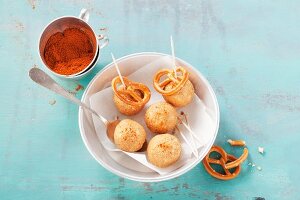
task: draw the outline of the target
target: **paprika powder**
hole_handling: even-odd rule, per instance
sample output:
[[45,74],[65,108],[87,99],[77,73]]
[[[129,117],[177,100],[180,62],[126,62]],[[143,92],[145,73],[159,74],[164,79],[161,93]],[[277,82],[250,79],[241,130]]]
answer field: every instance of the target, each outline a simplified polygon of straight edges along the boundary
[[78,73],[84,70],[92,61],[94,57],[93,47],[91,42],[87,34],[81,30],[77,28],[67,28],[62,32],[58,32],[54,34],[49,38],[45,47],[44,53],[44,57],[47,64],[53,71],[59,74],[66,75],[70,75]]

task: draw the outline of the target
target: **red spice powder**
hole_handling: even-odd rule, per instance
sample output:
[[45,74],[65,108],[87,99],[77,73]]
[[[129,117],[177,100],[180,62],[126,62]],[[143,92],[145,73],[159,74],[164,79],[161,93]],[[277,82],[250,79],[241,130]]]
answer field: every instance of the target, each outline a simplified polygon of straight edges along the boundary
[[52,35],[47,42],[44,52],[45,61],[50,68],[58,74],[67,75],[75,74],[85,69],[92,61],[94,56],[93,47],[88,35],[79,29],[75,28],[68,28],[62,32],[58,32]]

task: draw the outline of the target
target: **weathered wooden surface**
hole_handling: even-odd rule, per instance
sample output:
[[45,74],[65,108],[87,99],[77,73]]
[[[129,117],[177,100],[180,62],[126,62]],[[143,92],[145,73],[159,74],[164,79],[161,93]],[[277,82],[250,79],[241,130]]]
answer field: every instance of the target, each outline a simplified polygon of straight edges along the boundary
[[[300,98],[299,94],[300,76],[300,23],[299,1],[205,1],[172,0],[138,1],[104,1],[82,0],[46,1],[31,0],[27,1],[1,1],[0,6],[0,36],[1,74],[0,149],[0,199],[158,199],[189,198],[212,199],[252,199],[258,197],[269,199],[299,199],[300,161],[297,154],[300,137]],[[37,49],[39,35],[42,29],[50,20],[63,15],[77,15],[83,6],[91,10],[90,23],[97,30],[105,26],[111,41],[109,45],[102,53],[100,61],[91,75],[80,81],[59,81],[71,90],[75,90],[78,82],[85,87],[93,76],[111,60],[110,55],[111,50],[118,57],[141,51],[153,51],[169,53],[169,34],[174,36],[177,56],[193,64],[208,78],[217,94],[221,111],[221,124],[216,143],[225,147],[229,152],[242,153],[239,148],[231,148],[226,142],[227,138],[246,139],[250,152],[250,159],[243,166],[242,173],[236,180],[225,182],[214,179],[205,172],[201,164],[188,173],[174,180],[160,183],[148,184],[129,181],[118,177],[105,170],[91,157],[81,141],[77,121],[78,108],[67,101],[35,85],[28,79],[27,72],[32,66],[37,65],[42,68]],[[261,156],[257,150],[258,146],[264,146],[266,154]],[[256,163],[256,167],[248,166],[248,162]],[[83,91],[79,91],[76,95],[80,97]],[[257,170],[257,166],[262,167],[261,171]]]

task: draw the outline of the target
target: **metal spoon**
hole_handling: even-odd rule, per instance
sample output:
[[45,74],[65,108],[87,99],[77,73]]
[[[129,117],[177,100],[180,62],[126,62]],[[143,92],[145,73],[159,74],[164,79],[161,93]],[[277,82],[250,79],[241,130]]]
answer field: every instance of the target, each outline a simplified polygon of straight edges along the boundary
[[50,76],[40,69],[38,68],[33,68],[29,70],[29,75],[32,80],[38,84],[62,96],[76,104],[87,110],[99,118],[106,126],[107,130],[106,129],[107,134],[110,139],[113,139],[113,136],[115,128],[120,121],[120,120],[109,121],[99,114],[94,110],[89,107],[89,106],[82,102],[52,79]]

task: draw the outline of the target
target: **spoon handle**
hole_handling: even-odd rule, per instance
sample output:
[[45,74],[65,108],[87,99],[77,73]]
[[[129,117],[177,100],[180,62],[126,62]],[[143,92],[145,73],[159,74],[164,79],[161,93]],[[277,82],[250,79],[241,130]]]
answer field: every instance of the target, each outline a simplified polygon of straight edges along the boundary
[[45,72],[38,68],[33,68],[29,70],[29,75],[32,80],[38,84],[62,96],[68,99],[78,105],[84,108],[100,118],[102,122],[106,125],[107,125],[108,121],[102,116],[98,114],[95,110],[91,109],[89,106],[82,102],[73,95],[66,90],[55,81],[47,74]]

